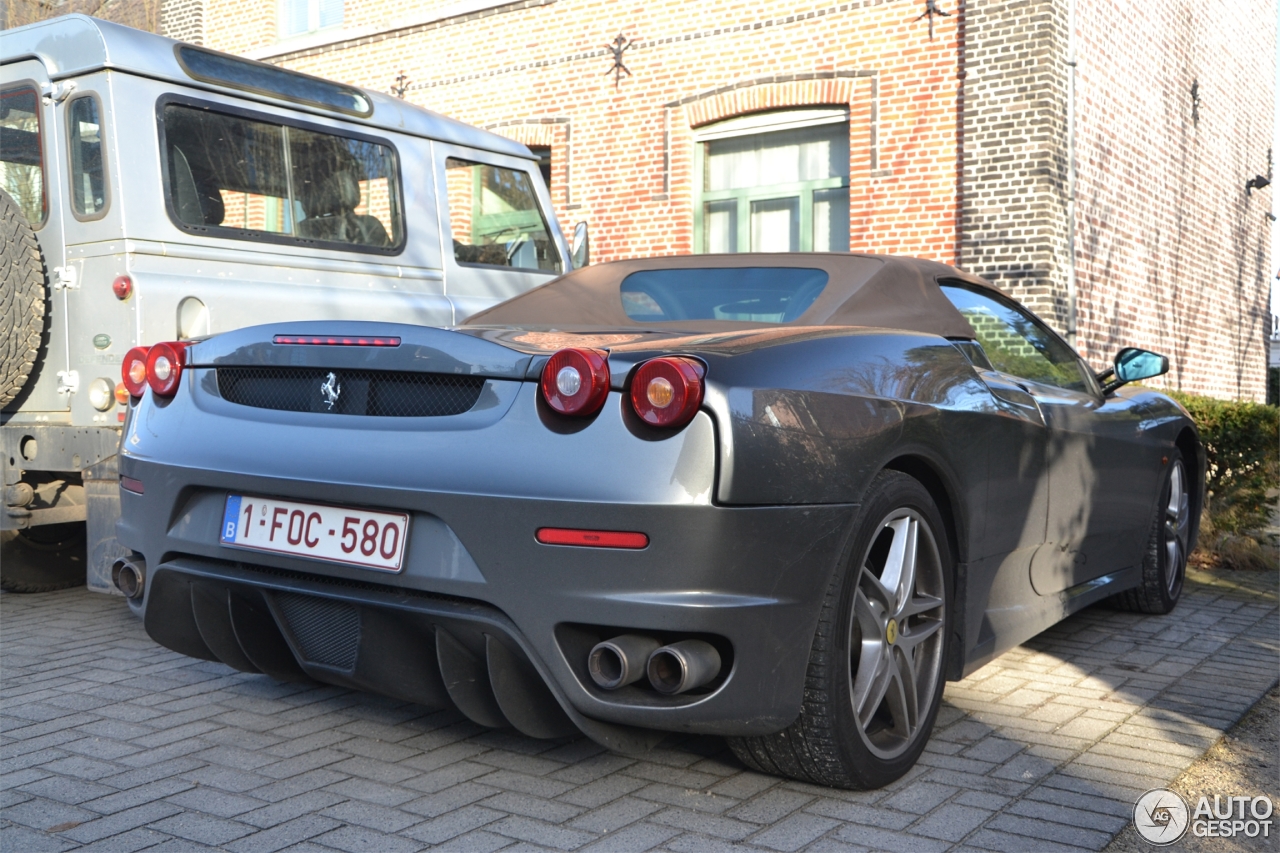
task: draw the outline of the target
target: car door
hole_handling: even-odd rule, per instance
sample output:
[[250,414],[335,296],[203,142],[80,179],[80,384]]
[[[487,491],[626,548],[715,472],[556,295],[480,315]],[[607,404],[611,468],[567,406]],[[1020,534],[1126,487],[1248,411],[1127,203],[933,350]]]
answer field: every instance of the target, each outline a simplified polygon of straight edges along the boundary
[[1133,564],[1138,559],[1152,504],[1152,479],[1142,473],[1148,468],[1158,474],[1158,466],[1151,466],[1130,408],[1122,404],[1108,405],[1082,359],[1062,340],[1022,307],[987,290],[955,285],[942,288],[974,328],[976,338],[998,375],[1027,393],[1044,420],[1047,441],[1048,505],[1045,541],[1036,551],[1030,565],[1030,580],[1037,594],[1048,595],[1069,589]]

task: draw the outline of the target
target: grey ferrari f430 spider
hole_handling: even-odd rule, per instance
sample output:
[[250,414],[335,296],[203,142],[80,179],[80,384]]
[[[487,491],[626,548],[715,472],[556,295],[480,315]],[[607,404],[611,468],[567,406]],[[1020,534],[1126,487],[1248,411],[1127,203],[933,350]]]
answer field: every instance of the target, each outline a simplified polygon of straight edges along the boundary
[[1178,602],[1204,490],[1204,453],[1193,422],[1173,399],[1131,383],[1167,371],[1165,357],[1128,347],[1099,375],[1036,316],[983,281],[939,263],[890,256],[809,254],[675,257],[610,263],[580,269],[473,317],[457,329],[337,321],[280,323],[131,351],[122,369],[132,401],[122,441],[120,542],[133,553],[115,564],[114,578],[156,642],[181,653],[286,680],[313,679],[458,711],[476,723],[546,739],[582,733],[617,751],[644,751],[669,731],[725,735],[743,763],[762,771],[844,788],[880,787],[907,772],[926,745],[945,686],[1081,608],[1103,600],[1146,613],[1167,613]]

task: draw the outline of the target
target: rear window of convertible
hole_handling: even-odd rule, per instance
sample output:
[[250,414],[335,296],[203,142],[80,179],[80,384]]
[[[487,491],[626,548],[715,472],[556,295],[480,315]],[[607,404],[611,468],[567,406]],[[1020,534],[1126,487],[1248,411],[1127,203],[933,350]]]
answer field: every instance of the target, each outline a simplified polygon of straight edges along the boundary
[[630,319],[641,322],[704,320],[720,320],[768,323],[789,323],[799,318],[816,300],[828,283],[828,274],[820,269],[771,267],[732,267],[652,270],[633,273],[621,281],[622,308]]

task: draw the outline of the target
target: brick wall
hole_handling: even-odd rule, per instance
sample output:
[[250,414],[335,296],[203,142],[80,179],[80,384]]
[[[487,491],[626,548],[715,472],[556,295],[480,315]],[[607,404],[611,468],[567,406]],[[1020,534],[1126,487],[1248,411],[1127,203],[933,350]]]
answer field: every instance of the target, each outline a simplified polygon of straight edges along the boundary
[[205,3],[201,0],[166,0],[160,4],[159,21],[159,33],[167,37],[195,44],[204,44],[204,13]]
[[[533,0],[485,10],[459,18],[361,38],[334,47],[302,50],[271,59],[285,66],[387,91],[402,69],[409,78],[408,100],[519,140],[552,146],[552,192],[562,224],[585,219],[591,224],[594,260],[693,251],[693,126],[748,112],[793,106],[836,105],[850,109],[851,246],[871,251],[900,251],[953,262],[957,259],[956,209],[957,66],[955,18],[940,20],[933,42],[915,7],[891,2],[725,3],[692,14],[685,3],[663,2],[633,8],[598,2]],[[269,43],[271,37],[259,31],[247,37],[238,21],[251,5],[242,0],[206,0],[209,19],[229,22],[224,34],[209,33],[209,45],[238,52]],[[619,32],[636,42],[623,56],[630,73],[615,89],[606,44]],[[346,17],[353,22],[390,18],[349,0]]]
[[1212,3],[1180,0],[1136,13],[1129,0],[1079,0],[1077,163],[1079,172],[1077,230],[1081,348],[1099,364],[1121,346],[1132,343],[1169,354],[1173,365],[1167,386],[1227,398],[1265,400],[1268,319],[1269,257],[1271,188],[1246,194],[1245,181],[1266,172],[1273,122],[1276,7],[1272,1]]
[[[347,0],[345,30],[327,39],[275,45],[275,6],[255,0],[204,0],[206,44],[233,52],[263,52],[280,65],[384,91],[407,74],[406,100],[552,151],[552,198],[563,226],[589,221],[594,260],[693,251],[695,127],[763,109],[832,105],[850,110],[850,248],[905,253],[956,263],[999,284],[1066,333],[1069,276],[1067,172],[1068,8],[1065,0],[956,0],[930,40],[922,4],[878,0],[679,3],[672,0],[629,6],[595,0],[526,0],[501,6]],[[1229,397],[1259,398],[1263,395],[1267,189],[1246,198],[1243,181],[1265,168],[1271,112],[1274,0],[1211,5],[1180,0],[1138,10],[1126,0],[1077,0],[1077,346],[1097,366],[1129,342],[1169,353],[1175,363],[1169,385]],[[623,57],[631,74],[614,86],[607,43],[620,32],[634,41]],[[1191,122],[1189,89],[1199,80],[1200,123]],[[432,17],[452,7],[455,17]]]

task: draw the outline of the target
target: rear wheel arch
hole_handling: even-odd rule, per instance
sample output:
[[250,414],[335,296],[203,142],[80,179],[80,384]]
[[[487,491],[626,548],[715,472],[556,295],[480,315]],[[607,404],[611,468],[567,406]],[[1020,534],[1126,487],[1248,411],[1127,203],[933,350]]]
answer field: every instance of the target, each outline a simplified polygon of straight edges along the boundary
[[895,470],[912,477],[926,489],[942,517],[947,544],[951,552],[951,605],[950,630],[954,635],[948,660],[944,662],[944,674],[947,680],[959,680],[963,674],[965,637],[964,615],[966,611],[968,538],[963,531],[967,513],[957,512],[960,502],[954,486],[934,462],[920,455],[904,454],[891,460],[884,466],[884,470]]
[[955,487],[933,461],[919,455],[907,454],[896,457],[882,467],[904,473],[921,483],[930,494],[942,517],[954,563],[959,564],[967,561],[968,539],[963,530],[963,516],[956,509],[959,504]]

